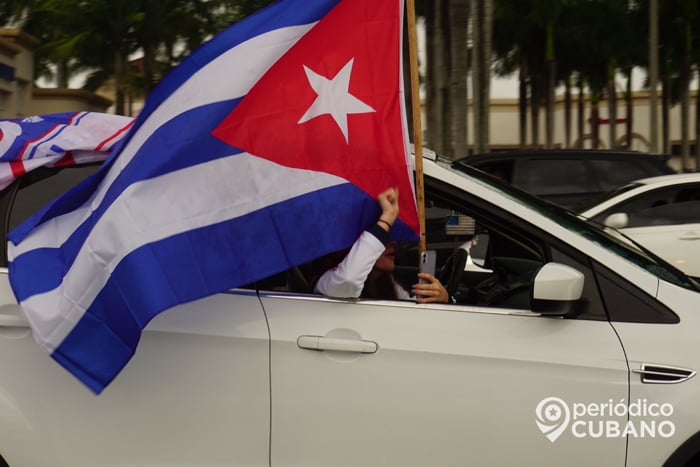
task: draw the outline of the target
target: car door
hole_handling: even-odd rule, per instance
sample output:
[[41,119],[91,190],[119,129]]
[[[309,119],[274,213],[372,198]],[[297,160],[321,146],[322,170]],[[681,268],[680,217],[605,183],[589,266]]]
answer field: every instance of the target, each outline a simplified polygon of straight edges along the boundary
[[34,340],[27,324],[20,315],[7,282],[7,269],[0,271],[0,410],[0,454],[11,466],[92,467],[98,465],[178,466],[207,465],[268,465],[269,413],[268,334],[258,299],[253,291],[231,291],[174,308],[157,316],[145,329],[135,356],[111,384],[97,397],[53,360]]
[[[625,465],[625,438],[605,438],[590,432],[589,420],[577,420],[582,404],[626,400],[628,388],[628,370],[620,342],[607,320],[589,310],[573,320],[538,316],[519,306],[505,304],[419,305],[412,302],[372,300],[337,300],[318,296],[263,290],[260,295],[270,328],[272,405],[271,466],[446,465],[590,465],[592,451],[600,465]],[[494,206],[481,206],[479,214],[487,212],[490,222],[475,217],[475,225],[488,228],[492,244],[500,233],[528,245],[504,245],[500,257],[531,253],[536,256],[547,246],[545,261],[580,263],[581,259],[528,237],[539,233]],[[587,272],[586,300],[601,306],[594,281]],[[466,198],[447,208],[459,208]],[[467,238],[454,238],[458,246]]]
[[[272,412],[272,465],[339,466],[376,465],[424,466],[429,465],[590,465],[593,450],[600,465],[624,465],[625,439],[577,438],[569,429],[573,422],[572,404],[626,400],[627,394],[627,368],[619,342],[608,322],[544,318],[513,310],[451,305],[417,305],[412,303],[372,301],[344,302],[327,298],[266,293],[262,297],[271,332]],[[549,440],[537,426],[538,421],[545,426],[563,426],[565,431]],[[550,419],[546,409],[561,410],[566,404],[569,413]]]
[[[165,311],[154,318],[144,331],[136,353],[119,376],[97,397],[59,365],[34,341],[28,324],[21,315],[9,285],[7,268],[0,267],[0,419],[0,466],[3,458],[11,466],[87,467],[113,465],[164,466],[223,465],[268,465],[269,435],[269,338],[265,318],[255,291],[239,290],[219,294]],[[17,182],[0,195],[6,225],[16,225],[50,199],[85,177],[91,171],[79,168],[30,172],[31,179]]]

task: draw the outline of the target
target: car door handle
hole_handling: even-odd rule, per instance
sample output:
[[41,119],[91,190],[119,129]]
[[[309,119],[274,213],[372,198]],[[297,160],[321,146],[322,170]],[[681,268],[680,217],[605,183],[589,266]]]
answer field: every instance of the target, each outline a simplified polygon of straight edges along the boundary
[[[20,314],[15,310],[13,310],[11,306],[10,309],[5,312],[4,307],[0,305],[0,328],[4,327],[7,328],[27,328],[30,326],[29,323],[24,316]],[[13,308],[17,308],[16,306]]]
[[303,349],[336,351],[343,352],[368,353],[375,353],[378,348],[377,342],[362,340],[331,338],[320,336],[306,335],[298,336],[297,343],[298,347]]

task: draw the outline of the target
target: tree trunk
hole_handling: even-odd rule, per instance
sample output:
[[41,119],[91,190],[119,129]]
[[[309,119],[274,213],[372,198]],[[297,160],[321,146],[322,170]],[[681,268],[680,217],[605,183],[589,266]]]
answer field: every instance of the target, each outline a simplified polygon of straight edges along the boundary
[[468,64],[467,45],[467,38],[470,0],[449,0],[450,54],[451,63],[450,68],[450,95],[449,104],[451,112],[451,132],[453,139],[451,153],[454,159],[459,159],[467,156],[468,152],[467,141],[467,108],[468,104],[467,89]]
[[67,62],[64,60],[60,60],[55,63],[56,67],[56,78],[57,88],[68,88],[69,86],[68,79]]
[[571,148],[572,116],[572,100],[571,79],[567,78],[565,83],[564,106],[564,116],[565,138],[565,148]]
[[545,121],[546,143],[546,148],[553,148],[554,134],[555,95],[556,81],[556,61],[552,60],[547,60],[546,99],[546,117]]
[[689,60],[684,60],[685,62],[681,71],[680,89],[681,97],[681,123],[681,153],[682,167],[684,172],[690,172],[690,158],[689,135],[690,111],[690,67]]
[[670,131],[670,124],[671,94],[672,90],[671,85],[671,78],[668,73],[664,73],[662,80],[662,152],[665,154],[671,154]]
[[527,89],[528,85],[527,80],[528,69],[527,65],[527,61],[523,59],[519,71],[519,149],[525,149],[527,145]]
[[600,139],[599,124],[599,111],[600,91],[596,90],[591,90],[591,131],[592,149],[600,149],[600,145],[599,143]]
[[577,109],[577,124],[578,142],[577,147],[582,149],[586,146],[584,145],[585,131],[585,105],[584,88],[584,84],[583,80],[579,76],[578,81],[578,85],[579,91]]
[[695,97],[696,105],[696,114],[695,123],[696,121],[695,130],[695,170],[700,172],[700,89],[696,93],[696,99]]
[[626,70],[627,79],[627,83],[625,95],[626,111],[626,137],[625,144],[628,149],[632,149],[633,127],[633,119],[634,113],[632,97],[632,69],[631,67]]
[[440,154],[444,154],[446,149],[445,140],[445,116],[447,105],[445,98],[446,79],[445,46],[444,40],[445,32],[443,27],[444,11],[444,0],[430,0],[426,9],[426,52],[427,58],[426,101],[426,145]]
[[474,144],[476,153],[483,153],[489,150],[489,111],[490,89],[491,49],[491,31],[493,12],[492,0],[472,0],[471,10],[472,14],[472,24],[474,53],[472,66],[473,76],[474,128]]
[[546,53],[546,104],[545,133],[546,148],[553,148],[554,134],[555,91],[556,85],[556,63],[554,49],[554,25],[551,21],[547,23]]
[[531,75],[530,80],[530,92],[531,100],[530,104],[531,122],[531,130],[532,136],[531,135],[532,147],[536,149],[539,148],[539,119],[540,97],[541,79],[540,75]]
[[686,49],[683,56],[680,73],[681,120],[681,155],[683,171],[688,173],[690,170],[689,126],[690,116],[690,89],[691,67],[691,59],[689,49],[690,39],[689,41],[690,27],[686,19],[685,27],[686,45]]
[[154,69],[155,59],[154,52],[151,47],[147,47],[149,48],[144,48],[143,63],[143,88],[142,92],[145,100],[152,90],[155,84],[155,73]]
[[611,60],[609,67],[608,74],[607,94],[608,100],[609,148],[613,149],[616,145],[617,135],[617,98],[615,78],[616,72],[615,60]]
[[124,82],[124,60],[121,51],[115,51],[114,75],[115,97],[115,113],[118,115],[125,115],[125,105]]

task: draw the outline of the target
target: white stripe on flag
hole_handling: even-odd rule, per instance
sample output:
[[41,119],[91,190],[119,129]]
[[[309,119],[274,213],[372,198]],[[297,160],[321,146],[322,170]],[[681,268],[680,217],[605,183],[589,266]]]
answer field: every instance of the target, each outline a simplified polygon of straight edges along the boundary
[[[125,190],[99,220],[81,249],[59,288],[30,297],[22,303],[22,307],[31,323],[35,337],[43,348],[52,352],[71,331],[98,294],[119,262],[134,249],[167,237],[237,217],[303,194],[346,183],[344,179],[329,174],[285,167],[257,157],[242,153],[173,172],[134,184]],[[232,174],[245,173],[246,177],[237,177],[235,186],[231,186]],[[192,180],[208,180],[204,192],[201,184]],[[247,199],[241,200],[241,193],[250,194]],[[112,258],[107,265],[101,257]]]

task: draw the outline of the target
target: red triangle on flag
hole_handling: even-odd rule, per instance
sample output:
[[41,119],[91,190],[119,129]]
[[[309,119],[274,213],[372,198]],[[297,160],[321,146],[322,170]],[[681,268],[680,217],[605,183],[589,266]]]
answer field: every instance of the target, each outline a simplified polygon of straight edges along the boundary
[[400,89],[401,67],[400,59],[401,9],[398,0],[343,0],[323,18],[271,67],[212,134],[236,148],[285,166],[329,173],[347,180],[373,197],[389,187],[398,187],[400,195],[400,217],[415,233],[419,232],[415,201],[405,157],[404,134]]

